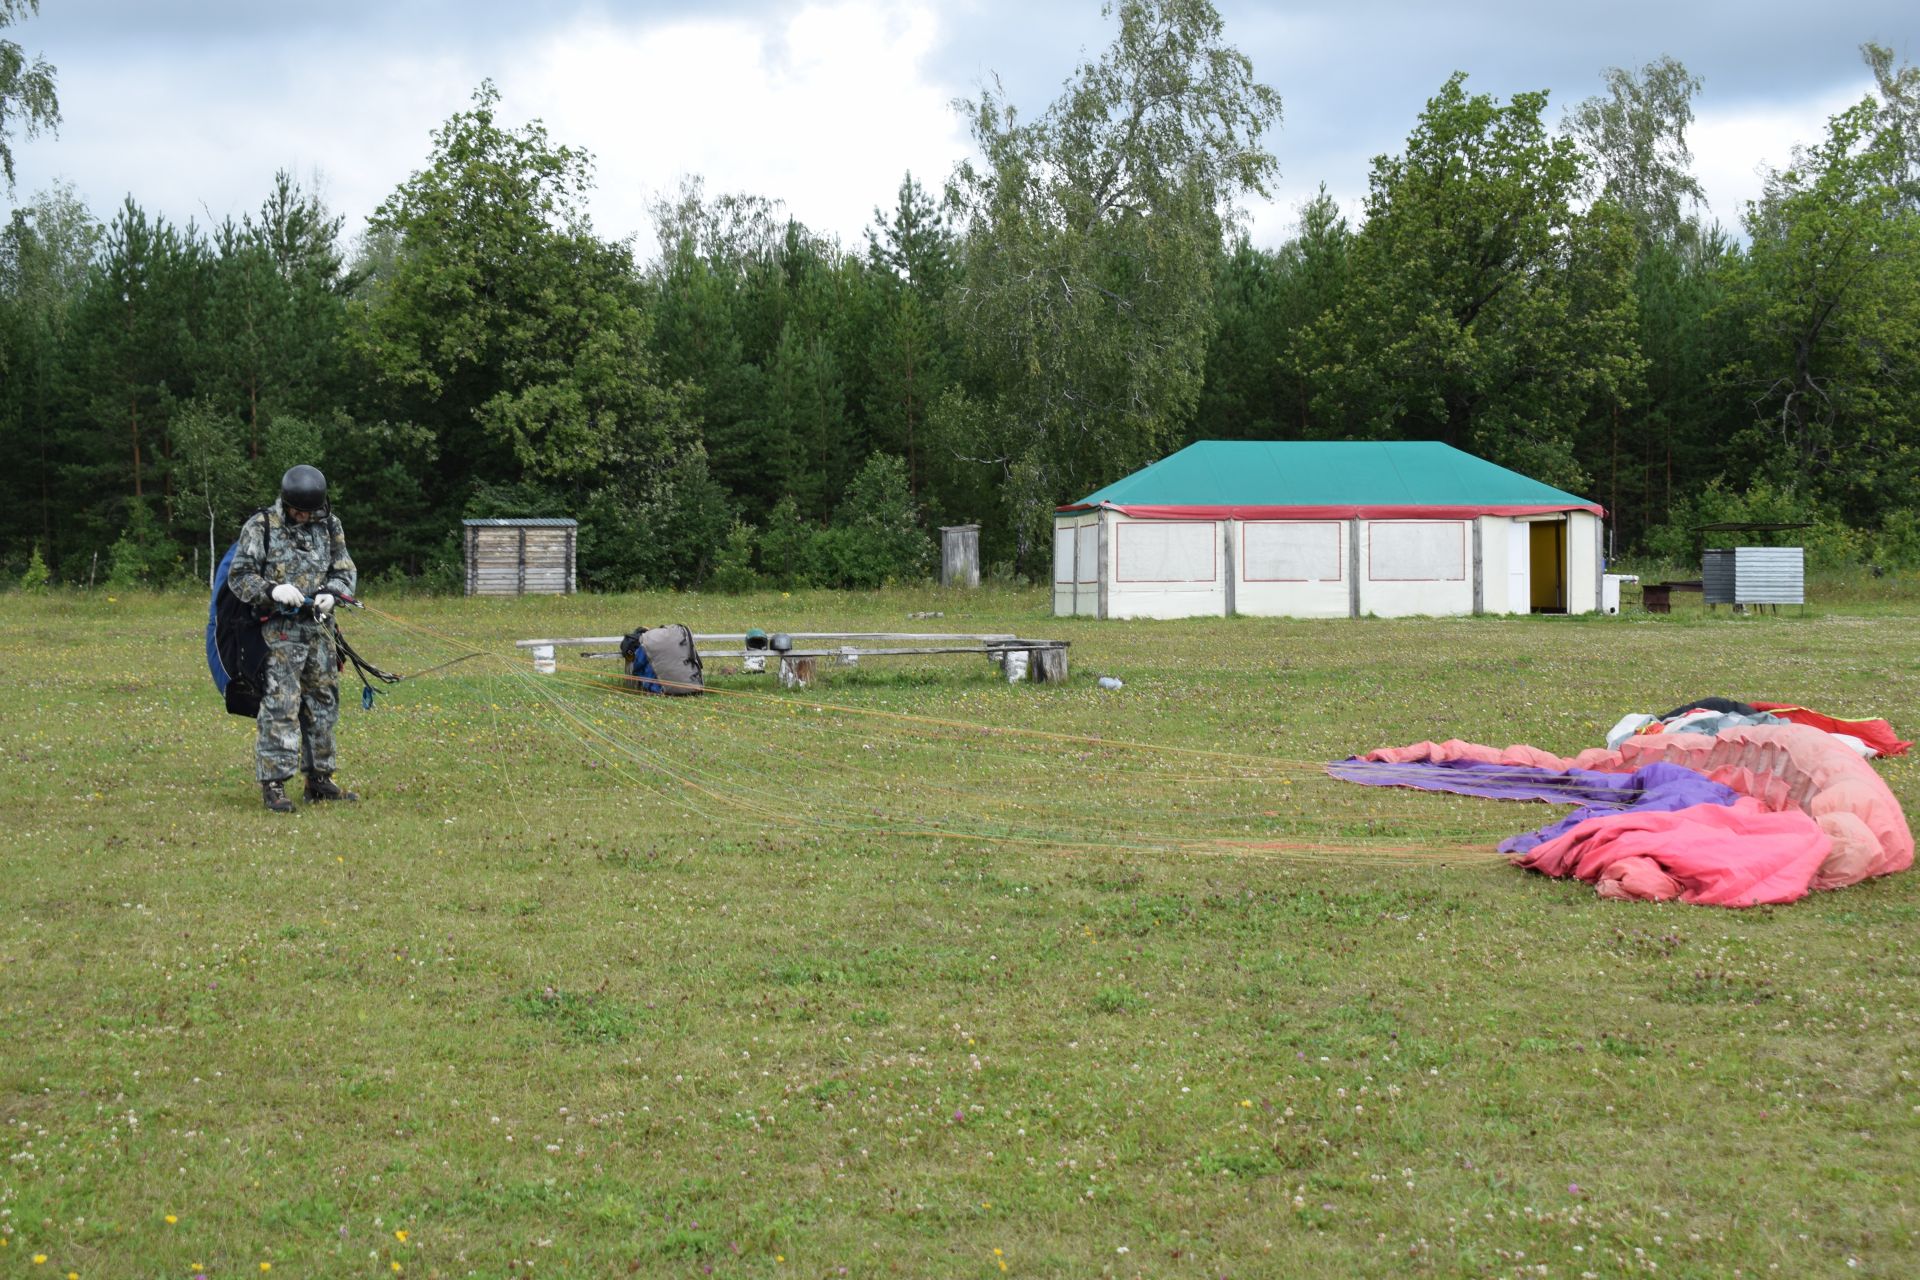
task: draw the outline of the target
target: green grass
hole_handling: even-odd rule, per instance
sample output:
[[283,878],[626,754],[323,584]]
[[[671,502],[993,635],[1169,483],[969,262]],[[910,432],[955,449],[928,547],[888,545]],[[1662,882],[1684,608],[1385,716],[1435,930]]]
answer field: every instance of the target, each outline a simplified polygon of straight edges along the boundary
[[[1621,904],[1507,868],[1491,846],[1551,810],[1333,784],[1309,765],[1378,745],[1450,736],[1578,751],[1621,715],[1712,694],[1780,698],[1920,728],[1920,604],[1880,582],[1845,602],[1750,619],[1681,604],[1672,617],[1134,623],[1052,620],[1036,591],[380,601],[401,622],[349,617],[355,646],[391,670],[420,670],[474,643],[509,660],[464,664],[342,713],[342,777],[365,801],[276,819],[258,805],[249,723],[221,714],[201,663],[202,598],[0,595],[0,1234],[0,1276],[224,1276],[465,1275],[1098,1276],[1913,1275],[1920,1250],[1911,1181],[1920,1160],[1920,882],[1909,874],[1769,910]],[[730,697],[643,700],[513,666],[510,640],[672,621],[721,629],[1019,631],[1073,641],[1068,685],[1008,687],[970,658],[832,672],[807,696],[715,672]],[[1877,765],[1911,813],[1920,769],[1908,756]],[[1048,729],[1061,740],[955,728]]]

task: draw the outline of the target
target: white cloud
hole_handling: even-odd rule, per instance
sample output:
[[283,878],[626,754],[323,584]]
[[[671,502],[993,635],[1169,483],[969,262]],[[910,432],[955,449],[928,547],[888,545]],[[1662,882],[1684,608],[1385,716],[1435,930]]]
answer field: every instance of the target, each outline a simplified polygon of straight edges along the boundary
[[[462,104],[478,76],[471,68],[438,56],[358,54],[349,73],[341,72],[342,56],[307,56],[283,66],[251,64],[243,77],[232,74],[230,51],[211,46],[179,58],[68,63],[60,85],[64,119],[58,139],[38,139],[23,157],[19,196],[22,200],[64,174],[98,217],[108,219],[129,192],[146,211],[177,221],[217,222],[256,210],[269,191],[274,171],[287,168],[311,189],[317,186],[354,235],[375,206],[428,156],[430,130]],[[272,93],[256,92],[262,82],[272,83]]]
[[[207,26],[165,45],[94,35],[80,24],[48,33],[65,117],[59,137],[14,141],[22,201],[64,174],[99,216],[110,216],[123,194],[176,221],[237,216],[258,207],[278,167],[313,181],[355,234],[378,203],[429,157],[431,131],[467,103],[482,77],[497,81],[507,123],[542,118],[553,140],[593,151],[599,183],[589,205],[602,236],[636,235],[640,254],[652,252],[650,205],[700,174],[709,193],[743,192],[782,200],[794,217],[856,249],[875,206],[889,205],[904,170],[936,189],[971,145],[950,101],[991,65],[1021,70],[1023,118],[1039,114],[1070,64],[1072,43],[1101,44],[1107,25],[1087,18],[1084,30],[1043,6],[1016,22],[999,0],[821,0],[704,12],[692,6],[609,2],[458,41],[428,39],[400,19],[377,31],[349,22],[323,28]],[[1270,200],[1248,204],[1248,227],[1256,243],[1276,247],[1293,233],[1299,206],[1322,180],[1357,225],[1372,155],[1400,150],[1434,76],[1384,76],[1381,94],[1358,104],[1326,66],[1343,33],[1356,29],[1353,14],[1280,18],[1255,5],[1244,30],[1287,98],[1287,124],[1268,139],[1285,171]],[[1745,202],[1761,191],[1760,167],[1787,164],[1793,144],[1817,141],[1828,117],[1870,88],[1854,64],[1844,92],[1809,93],[1783,77],[1764,101],[1701,98],[1691,142],[1713,216],[1736,231]]]
[[1824,138],[1829,118],[1873,92],[1872,81],[1864,78],[1851,88],[1777,105],[1746,104],[1724,109],[1702,103],[1687,137],[1696,175],[1706,195],[1712,217],[1732,232],[1743,235],[1742,219],[1748,202],[1760,198],[1766,170],[1787,168],[1795,145],[1810,146]]
[[935,83],[927,65],[941,37],[939,9],[918,0],[833,0],[801,5],[774,19],[753,16],[669,18],[582,16],[489,61],[425,51],[298,47],[250,48],[238,73],[235,48],[206,45],[168,58],[68,62],[61,72],[65,120],[59,137],[17,145],[22,200],[64,173],[102,218],[130,191],[144,208],[178,221],[239,216],[260,206],[276,169],[286,168],[321,191],[354,235],[380,201],[430,157],[430,132],[466,104],[482,78],[491,76],[500,88],[503,123],[543,120],[551,142],[586,148],[595,156],[597,185],[589,204],[598,232],[611,239],[637,233],[640,254],[651,252],[651,203],[676,191],[683,176],[701,175],[710,193],[743,192],[781,200],[800,221],[856,247],[876,205],[889,205],[905,170],[935,190],[969,145],[949,87]]
[[532,49],[526,65],[499,80],[509,114],[542,117],[555,140],[587,147],[596,156],[598,187],[591,204],[598,232],[613,239],[638,232],[643,257],[651,246],[651,202],[674,192],[683,176],[700,175],[709,193],[740,192],[782,200],[800,222],[856,246],[875,206],[887,204],[906,170],[935,189],[968,146],[947,90],[930,82],[925,65],[940,35],[932,5],[881,0],[806,4],[778,22],[719,17],[650,24],[593,19],[574,23]]

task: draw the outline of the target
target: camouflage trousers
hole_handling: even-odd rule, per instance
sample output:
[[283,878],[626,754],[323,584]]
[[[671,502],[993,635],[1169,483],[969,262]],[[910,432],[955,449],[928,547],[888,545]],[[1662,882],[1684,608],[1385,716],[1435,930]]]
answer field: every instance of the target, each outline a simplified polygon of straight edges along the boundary
[[256,776],[262,782],[290,779],[298,771],[333,773],[335,766],[335,727],[339,714],[338,662],[330,632],[315,623],[274,618],[263,624],[262,634],[269,648],[264,692],[257,716]]

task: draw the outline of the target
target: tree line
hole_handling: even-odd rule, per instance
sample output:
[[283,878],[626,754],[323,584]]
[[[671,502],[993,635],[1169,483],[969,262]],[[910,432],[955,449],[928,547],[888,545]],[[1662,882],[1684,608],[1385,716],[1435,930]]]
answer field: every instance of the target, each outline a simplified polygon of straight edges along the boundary
[[[1126,0],[1107,50],[1079,67],[1044,113],[1024,119],[996,86],[964,104],[976,154],[933,188],[909,173],[854,247],[806,228],[768,198],[708,193],[694,180],[655,210],[658,251],[648,262],[596,233],[586,213],[593,163],[535,123],[511,124],[491,83],[434,133],[426,163],[391,192],[357,236],[287,173],[276,175],[257,212],[210,227],[168,222],[130,198],[103,220],[62,186],[11,209],[0,243],[0,568],[13,579],[129,584],[201,577],[286,466],[305,460],[328,472],[366,574],[457,582],[461,517],[570,515],[580,519],[579,574],[587,586],[871,585],[927,573],[937,525],[980,522],[986,561],[1008,576],[1045,573],[1052,510],[1195,439],[1438,439],[1603,503],[1617,553],[1694,554],[1696,525],[1715,519],[1808,520],[1815,557],[1920,566],[1920,71],[1864,45],[1876,88],[1773,174],[1736,235],[1705,221],[1686,139],[1700,82],[1672,58],[1603,73],[1604,90],[1551,121],[1546,94],[1478,95],[1459,73],[1437,88],[1398,153],[1374,160],[1363,220],[1352,226],[1324,187],[1277,250],[1250,244],[1234,214],[1278,173],[1266,142],[1282,113],[1206,0]],[[28,123],[57,124],[50,68],[15,57],[0,106],[34,73]],[[0,0],[0,28],[34,0]]]

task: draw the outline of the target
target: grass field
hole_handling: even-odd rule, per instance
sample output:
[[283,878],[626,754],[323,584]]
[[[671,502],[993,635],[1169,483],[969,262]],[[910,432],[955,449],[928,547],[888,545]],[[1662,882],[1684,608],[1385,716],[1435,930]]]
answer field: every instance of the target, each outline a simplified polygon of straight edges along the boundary
[[[1620,716],[1711,694],[1782,699],[1920,729],[1920,601],[1864,583],[1847,603],[1742,619],[1683,606],[1671,617],[1121,623],[1051,620],[1042,592],[645,596],[490,602],[392,598],[346,624],[368,658],[410,672],[476,647],[489,653],[342,712],[342,777],[365,801],[276,819],[258,805],[249,722],[223,715],[202,666],[203,596],[0,595],[0,1276],[1039,1276],[1920,1275],[1920,879],[1910,873],[1773,910],[1622,904],[1506,867],[1493,843],[1551,818],[1549,808],[1344,786],[1318,775],[1315,762],[1430,736],[1584,749]],[[585,662],[536,681],[511,650],[515,637],[608,634],[662,620],[719,629],[1012,631],[1073,641],[1069,684],[1010,687],[974,658],[834,672],[805,694],[722,673],[723,696],[675,701],[606,691]],[[1920,810],[1920,766],[1911,755],[1878,765],[1911,815]]]

